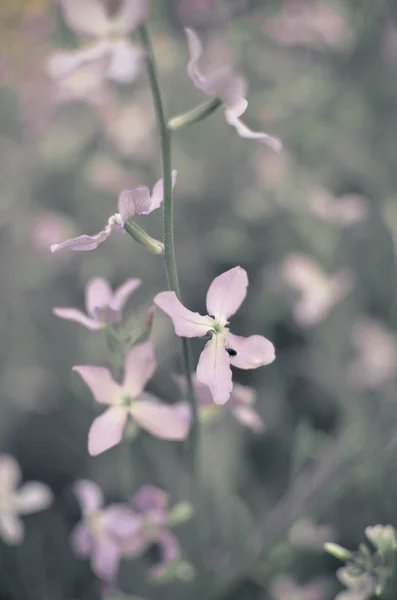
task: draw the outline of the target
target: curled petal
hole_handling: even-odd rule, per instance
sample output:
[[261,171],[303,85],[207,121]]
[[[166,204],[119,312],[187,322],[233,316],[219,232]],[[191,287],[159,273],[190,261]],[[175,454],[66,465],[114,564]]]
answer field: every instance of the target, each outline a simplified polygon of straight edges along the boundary
[[179,411],[174,409],[172,406],[164,404],[149,394],[142,394],[133,404],[130,410],[131,414],[140,427],[148,431],[153,435],[162,439],[175,440],[181,440],[186,438],[189,428],[189,423],[180,415]]
[[102,307],[110,304],[112,296],[112,291],[108,282],[103,278],[98,277],[92,279],[87,283],[85,291],[85,303],[88,314],[95,318],[95,309],[98,307]]
[[129,297],[141,284],[141,280],[137,279],[127,279],[120,287],[116,289],[110,302],[110,307],[114,310],[121,310],[126,303]]
[[122,0],[120,8],[116,15],[113,18],[111,22],[113,31],[122,34],[126,34],[134,30],[146,19],[149,8],[149,0]]
[[154,299],[154,303],[164,312],[170,317],[173,323],[176,335],[186,337],[200,337],[205,335],[212,327],[214,320],[208,316],[203,316],[186,309],[178,299],[175,292],[167,291],[158,294]]
[[208,290],[206,299],[208,314],[216,316],[215,318],[225,322],[238,310],[246,296],[248,283],[248,277],[246,271],[240,267],[235,267],[215,278]]
[[77,554],[85,557],[91,555],[93,541],[91,536],[84,522],[79,522],[73,529],[71,535],[71,541],[74,552]]
[[16,489],[21,479],[21,471],[19,466],[17,462],[11,455],[5,454],[0,454],[0,479],[2,490],[3,492],[7,493],[11,492]]
[[128,412],[123,407],[111,407],[93,421],[88,436],[88,451],[91,456],[95,456],[118,444],[121,440],[128,415]]
[[79,310],[71,308],[65,308],[57,307],[53,309],[53,314],[59,317],[59,318],[79,323],[91,330],[98,330],[103,328],[103,324],[90,318]]
[[225,343],[223,337],[219,335],[214,335],[206,345],[200,356],[196,372],[198,381],[208,386],[212,394],[215,404],[223,404],[228,401],[233,387],[229,356],[225,348]]
[[99,0],[60,0],[59,3],[66,23],[70,29],[79,34],[94,36],[99,37],[105,34],[108,28],[108,18],[105,9],[104,3]]
[[4,541],[10,545],[17,545],[22,542],[24,535],[24,527],[22,521],[18,517],[13,514],[9,513],[0,513],[0,536]]
[[102,579],[106,582],[111,583],[115,581],[120,559],[120,552],[121,552],[119,544],[109,536],[103,536],[96,541],[93,550],[91,563],[93,571]]
[[127,40],[119,40],[113,43],[111,49],[110,63],[106,72],[106,77],[116,82],[123,84],[127,84],[133,82],[139,74],[143,65],[145,55],[142,49],[132,44]]
[[187,38],[189,54],[190,59],[187,66],[187,72],[189,77],[197,88],[207,93],[207,80],[200,71],[198,67],[198,62],[202,54],[202,46],[201,41],[195,32],[189,28],[185,28],[185,31]]
[[178,540],[174,534],[167,529],[160,529],[156,536],[156,541],[160,548],[161,558],[160,562],[152,569],[154,576],[160,576],[166,568],[180,557],[181,552]]
[[74,486],[74,491],[77,497],[81,507],[83,513],[87,513],[98,510],[102,506],[103,502],[103,495],[102,491],[98,485],[94,481],[84,479],[76,482]]
[[110,372],[107,368],[92,366],[76,366],[72,369],[77,372],[83,379],[91,391],[96,401],[101,404],[116,404],[121,398],[121,387],[114,381]]
[[120,195],[118,201],[118,207],[121,217],[122,224],[124,225],[127,220],[138,214],[146,214],[150,212],[151,202],[149,187],[139,187],[128,190],[123,190]]
[[124,372],[123,391],[132,397],[134,397],[141,393],[147,382],[152,376],[157,366],[154,351],[154,345],[150,342],[146,342],[135,346],[129,351],[126,357],[124,365]]
[[242,112],[243,103],[237,111],[233,108],[227,108],[225,111],[225,116],[227,123],[235,128],[239,136],[245,139],[251,139],[256,140],[267,146],[276,153],[280,155],[282,148],[282,144],[280,140],[263,132],[255,132],[248,128],[239,118],[240,114],[245,111],[247,104],[245,100],[246,105]]
[[233,366],[243,369],[251,369],[270,364],[275,360],[275,349],[273,344],[263,336],[255,335],[248,337],[243,337],[228,333],[228,343],[231,349],[232,349],[236,352],[236,356],[230,356],[230,361]]
[[[160,207],[163,202],[164,198],[164,183],[162,178],[154,185],[152,193],[151,200],[150,212]],[[177,170],[172,170],[172,188],[174,188],[176,182],[177,174]],[[147,214],[146,212],[141,214]]]
[[31,514],[48,508],[53,503],[53,494],[47,485],[40,482],[29,482],[22,486],[18,492],[15,499],[15,509],[21,514]]
[[113,227],[106,226],[106,228],[94,236],[84,235],[74,238],[65,241],[59,244],[52,245],[50,249],[52,253],[57,252],[64,249],[68,249],[78,251],[90,251],[95,249],[109,237],[113,230]]

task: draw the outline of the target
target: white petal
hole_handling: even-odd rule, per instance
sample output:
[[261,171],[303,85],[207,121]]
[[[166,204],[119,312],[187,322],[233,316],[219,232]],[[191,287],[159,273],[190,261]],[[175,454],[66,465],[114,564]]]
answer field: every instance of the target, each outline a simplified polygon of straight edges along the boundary
[[144,186],[124,190],[119,194],[118,207],[121,217],[121,221],[123,225],[129,219],[138,214],[146,214],[150,212],[151,202],[149,187]]
[[79,374],[90,389],[96,401],[101,404],[115,404],[120,400],[121,392],[121,386],[114,381],[110,372],[107,368],[85,365],[83,366],[74,366],[73,370]]
[[216,404],[223,404],[228,401],[233,387],[229,355],[225,348],[225,341],[223,336],[215,335],[206,345],[200,356],[196,372],[198,380],[209,387],[212,393],[213,399]]
[[70,75],[78,69],[87,64],[95,62],[107,55],[111,47],[108,42],[100,42],[89,46],[84,47],[80,49],[67,51],[61,50],[57,50],[50,55],[46,64],[46,71],[50,77],[56,80],[61,80]]
[[127,40],[120,40],[112,44],[110,63],[106,73],[107,78],[119,83],[124,84],[131,83],[136,79],[140,72],[144,61],[145,55],[142,49],[132,44]]
[[149,0],[121,0],[121,4],[120,9],[111,21],[112,25],[112,30],[122,34],[128,33],[134,30],[146,19],[149,8]]
[[157,366],[152,342],[146,342],[135,346],[129,351],[126,357],[124,367],[124,371],[123,392],[132,397],[134,397],[141,393],[147,383],[155,371]]
[[245,337],[235,335],[228,332],[228,346],[236,352],[235,356],[230,355],[230,361],[232,365],[242,369],[251,369],[270,364],[275,360],[275,349],[273,344],[266,338],[262,336],[256,335]]
[[112,297],[112,290],[108,282],[104,278],[98,277],[90,280],[88,282],[85,289],[85,304],[87,312],[94,318],[96,308],[109,305]]
[[212,318],[208,316],[203,316],[198,313],[193,312],[184,307],[177,297],[175,292],[169,291],[158,293],[154,300],[154,304],[156,305],[172,319],[176,335],[187,337],[200,337],[205,335],[212,327],[214,322]]
[[101,415],[94,420],[89,431],[88,438],[88,451],[91,456],[95,456],[103,452],[116,445],[121,441],[128,414],[126,410],[122,407],[113,407],[108,409]]
[[257,412],[250,406],[239,405],[232,408],[232,412],[238,422],[239,421],[242,425],[251,428],[254,432],[258,433],[264,429],[264,425],[263,421]]
[[11,455],[5,454],[0,454],[0,480],[2,489],[2,493],[9,493],[16,489],[21,479],[21,471],[19,466],[17,462]]
[[53,503],[53,494],[47,485],[40,482],[30,482],[23,485],[16,494],[15,499],[15,509],[21,514],[31,514],[48,508]]
[[207,306],[208,314],[224,322],[238,310],[245,298],[247,292],[248,278],[246,271],[240,267],[235,267],[222,274],[215,278],[208,289],[206,302]]
[[51,253],[57,252],[64,249],[70,249],[76,251],[91,251],[95,249],[109,237],[113,230],[113,227],[107,227],[106,228],[94,236],[84,235],[74,238],[65,241],[59,244],[55,244],[50,247]]
[[[154,185],[152,193],[151,200],[150,212],[160,207],[163,202],[164,198],[164,183],[162,178]],[[176,182],[177,174],[177,170],[172,170],[172,188],[174,188]]]
[[98,330],[103,328],[104,324],[96,321],[90,318],[79,310],[71,308],[65,308],[57,307],[53,309],[53,314],[59,317],[59,318],[79,323],[91,330]]
[[12,514],[0,514],[0,536],[4,541],[10,545],[16,545],[22,542],[24,535],[24,527],[22,522],[19,518]]
[[141,284],[141,280],[137,279],[127,279],[120,287],[115,290],[112,298],[110,303],[110,307],[114,310],[120,310],[123,308],[129,297]]
[[103,35],[107,32],[109,23],[104,4],[101,0],[60,0],[60,6],[66,23],[74,32],[95,37],[99,37]]
[[131,414],[140,427],[144,428],[153,435],[162,439],[175,440],[181,440],[186,438],[189,428],[189,421],[181,414],[179,410],[170,405],[166,405],[153,396],[148,394],[142,394],[137,401],[134,402],[130,410]]
[[77,497],[81,507],[82,512],[87,513],[97,510],[102,506],[103,502],[103,495],[102,491],[98,485],[94,482],[90,480],[82,479],[84,480],[78,480],[74,485],[74,491]]
[[239,136],[245,139],[250,139],[258,141],[263,144],[267,146],[276,153],[280,154],[282,150],[282,144],[280,140],[263,132],[255,132],[248,128],[236,115],[235,110],[225,109],[225,116],[227,123],[235,128]]

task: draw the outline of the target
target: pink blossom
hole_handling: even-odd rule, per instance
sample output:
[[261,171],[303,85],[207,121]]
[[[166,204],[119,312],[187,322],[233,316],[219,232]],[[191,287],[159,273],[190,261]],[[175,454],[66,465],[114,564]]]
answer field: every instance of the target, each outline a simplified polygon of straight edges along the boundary
[[341,227],[348,227],[363,221],[367,217],[368,211],[368,207],[366,201],[362,196],[353,194],[347,194],[339,197],[335,197],[325,189],[318,189],[309,199],[309,205],[311,209],[318,217]]
[[275,359],[275,352],[273,344],[263,336],[255,335],[247,338],[235,335],[230,332],[228,326],[228,318],[236,312],[244,300],[248,283],[248,279],[246,271],[240,267],[236,267],[215,278],[208,290],[206,302],[209,315],[204,316],[192,312],[183,306],[173,291],[162,292],[155,297],[154,303],[172,319],[176,335],[184,337],[202,337],[208,334],[212,337],[207,343],[200,357],[196,372],[198,381],[209,387],[215,403],[222,404],[228,401],[233,387],[231,365],[244,369],[250,369],[269,364]]
[[53,498],[51,490],[44,483],[33,481],[25,484],[18,488],[21,478],[21,471],[19,466],[15,459],[11,456],[6,454],[0,454],[0,536],[7,544],[16,545],[22,542],[24,535],[24,525],[19,515],[29,514],[46,509],[52,504]]
[[[225,407],[234,417],[239,423],[258,433],[264,429],[264,424],[262,419],[253,407],[255,400],[255,394],[252,388],[235,383],[231,392],[230,398]],[[222,414],[222,407],[214,402],[210,388],[198,380],[196,375],[192,375],[193,383],[197,400],[199,404],[200,417],[202,421],[207,422],[214,420]],[[181,414],[185,414],[187,419],[191,420],[191,414],[190,405],[186,402],[180,402],[178,405],[181,411]],[[177,377],[177,381],[183,392],[186,392],[186,380],[182,377]]]
[[154,349],[151,341],[134,346],[128,353],[124,365],[124,379],[122,384],[115,383],[109,370],[103,367],[89,366],[76,366],[72,369],[79,373],[90,389],[96,401],[100,404],[109,405],[108,409],[93,421],[88,436],[88,450],[91,455],[96,455],[116,445],[121,441],[127,421],[131,418],[142,428],[147,430],[153,435],[163,439],[174,440],[182,440],[187,436],[189,425],[173,406],[162,403],[158,398],[144,391],[145,384],[152,377],[157,365],[154,354]]
[[129,297],[140,285],[141,281],[137,279],[129,279],[122,285],[113,292],[108,282],[102,278],[95,278],[88,281],[85,291],[85,303],[88,316],[78,309],[68,308],[53,308],[54,314],[60,318],[77,322],[92,330],[96,330],[103,329],[107,325],[121,322],[122,318],[122,310]]
[[116,578],[119,562],[121,557],[123,540],[134,533],[140,526],[139,519],[128,507],[121,504],[113,504],[103,509],[103,496],[102,492],[97,484],[88,480],[81,480],[75,483],[75,492],[80,504],[82,512],[82,519],[74,528],[72,532],[72,544],[76,553],[83,557],[90,557],[92,570],[101,578],[108,582],[113,582]]
[[[64,249],[69,249],[77,251],[90,251],[95,249],[102,243],[115,231],[122,231],[127,220],[137,215],[146,215],[160,207],[164,199],[164,190],[163,181],[161,178],[155,185],[151,195],[149,188],[144,186],[122,191],[118,200],[118,208],[119,212],[110,217],[107,224],[103,230],[93,236],[86,235],[82,235],[51,246],[51,252],[57,252]],[[173,185],[175,185],[177,171],[173,171]]]
[[116,15],[109,15],[106,10],[105,1],[99,0],[60,0],[59,4],[66,24],[76,33],[96,40],[88,46],[75,51],[59,50],[53,53],[48,60],[47,69],[49,73],[55,80],[64,78],[83,65],[106,59],[107,64],[104,76],[119,83],[131,83],[140,72],[145,55],[142,49],[131,43],[128,35],[139,26],[146,18],[149,4],[147,0],[121,0],[120,7]]
[[224,103],[225,109],[225,118],[228,124],[234,127],[240,137],[247,139],[254,139],[268,146],[276,153],[280,153],[282,148],[280,140],[262,132],[253,132],[241,121],[240,117],[245,113],[248,106],[248,102],[245,98],[246,88],[245,80],[239,75],[233,72],[232,68],[227,65],[221,68],[214,68],[205,74],[200,71],[198,64],[202,54],[202,44],[197,34],[191,28],[185,28],[186,32],[190,59],[187,66],[187,72],[189,77],[197,88],[206,94],[220,99]]

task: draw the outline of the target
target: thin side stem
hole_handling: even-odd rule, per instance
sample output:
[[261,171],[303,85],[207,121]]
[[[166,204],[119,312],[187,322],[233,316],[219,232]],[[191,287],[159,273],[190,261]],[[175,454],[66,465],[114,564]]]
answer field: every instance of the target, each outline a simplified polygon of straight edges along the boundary
[[168,126],[171,131],[177,131],[199,122],[210,116],[214,112],[222,105],[222,100],[215,98],[210,101],[198,106],[187,112],[180,115],[176,116],[169,120]]

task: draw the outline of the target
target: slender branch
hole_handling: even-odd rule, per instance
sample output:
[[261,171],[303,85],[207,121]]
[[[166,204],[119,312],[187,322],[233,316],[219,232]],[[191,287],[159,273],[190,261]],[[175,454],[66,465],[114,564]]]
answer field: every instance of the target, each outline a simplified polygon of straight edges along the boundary
[[180,115],[176,116],[169,120],[168,125],[171,131],[175,131],[183,129],[189,126],[199,122],[209,116],[214,112],[222,105],[222,101],[217,98],[211,99],[211,101],[194,108],[187,112]]

